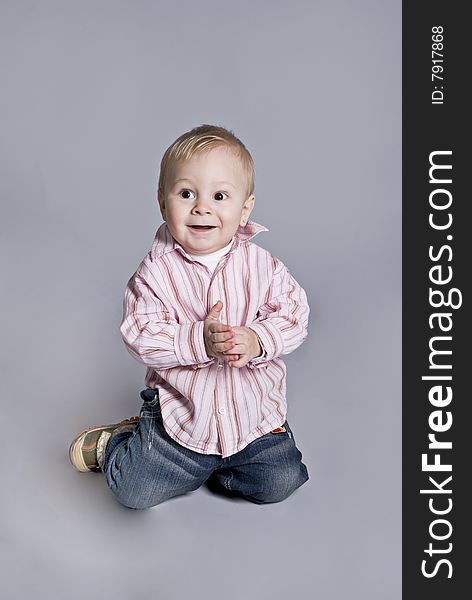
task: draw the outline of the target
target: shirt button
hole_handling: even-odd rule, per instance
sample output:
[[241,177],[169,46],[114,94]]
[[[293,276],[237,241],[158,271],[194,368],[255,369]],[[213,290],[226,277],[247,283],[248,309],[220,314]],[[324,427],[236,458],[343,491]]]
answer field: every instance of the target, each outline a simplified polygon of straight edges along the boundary
[[218,410],[219,414],[225,414],[226,412],[226,411],[225,407],[220,407]]
[[222,363],[218,363],[218,367],[219,369],[223,368],[223,364]]

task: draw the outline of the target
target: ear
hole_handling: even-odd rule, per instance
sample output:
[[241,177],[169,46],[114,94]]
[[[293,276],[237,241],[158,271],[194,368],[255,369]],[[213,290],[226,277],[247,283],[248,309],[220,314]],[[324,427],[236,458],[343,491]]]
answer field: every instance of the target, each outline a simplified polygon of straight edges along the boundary
[[165,201],[164,196],[161,191],[158,190],[157,198],[160,209],[161,214],[164,220],[165,220]]
[[255,198],[254,194],[251,194],[248,199],[244,202],[242,212],[240,223],[240,226],[245,226],[253,209],[255,201]]

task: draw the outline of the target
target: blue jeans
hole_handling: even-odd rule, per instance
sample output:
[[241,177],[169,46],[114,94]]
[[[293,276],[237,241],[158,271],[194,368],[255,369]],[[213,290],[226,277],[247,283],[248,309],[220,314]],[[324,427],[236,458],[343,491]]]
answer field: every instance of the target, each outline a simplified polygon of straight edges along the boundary
[[285,422],[286,433],[269,433],[253,441],[242,450],[224,459],[220,455],[198,453],[180,445],[169,436],[163,426],[157,390],[146,389],[141,392],[143,403],[138,424],[133,431],[119,433],[111,438],[107,446],[102,470],[108,485],[120,503],[132,509],[143,509],[155,506],[175,496],[198,489],[204,482],[210,490],[229,496],[239,496],[257,504],[283,501],[308,480],[309,476],[306,466],[301,462],[302,454],[297,448],[289,424]]

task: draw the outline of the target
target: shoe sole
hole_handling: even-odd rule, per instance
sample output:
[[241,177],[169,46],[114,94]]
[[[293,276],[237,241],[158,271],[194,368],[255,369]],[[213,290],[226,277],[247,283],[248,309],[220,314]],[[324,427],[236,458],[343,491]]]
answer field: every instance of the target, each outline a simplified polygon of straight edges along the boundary
[[110,429],[114,429],[122,425],[137,423],[139,422],[139,417],[137,416],[124,421],[110,425],[92,426],[80,432],[70,445],[69,450],[69,458],[71,463],[78,471],[83,473],[93,471],[84,461],[82,449],[84,444],[85,438],[87,434],[93,431]]

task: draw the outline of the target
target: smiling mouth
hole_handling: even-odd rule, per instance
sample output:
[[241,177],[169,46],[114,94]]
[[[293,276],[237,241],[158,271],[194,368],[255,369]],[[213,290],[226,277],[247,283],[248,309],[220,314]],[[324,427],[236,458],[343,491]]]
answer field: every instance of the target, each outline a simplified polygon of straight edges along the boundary
[[204,230],[202,231],[214,229],[217,226],[205,225],[189,225],[189,227],[195,230]]

